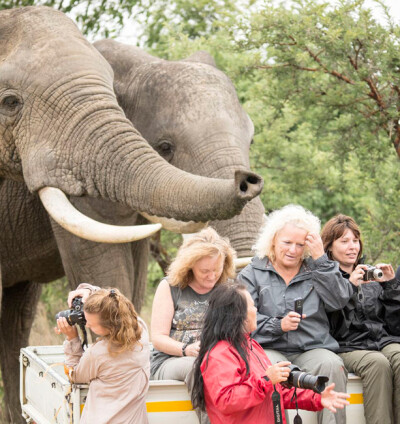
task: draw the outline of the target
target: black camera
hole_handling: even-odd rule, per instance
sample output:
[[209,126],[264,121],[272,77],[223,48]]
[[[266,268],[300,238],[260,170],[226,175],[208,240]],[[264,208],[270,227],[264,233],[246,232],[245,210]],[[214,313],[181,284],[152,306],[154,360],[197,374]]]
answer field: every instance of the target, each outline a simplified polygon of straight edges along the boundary
[[371,265],[365,265],[369,268],[364,269],[364,271],[363,280],[366,281],[379,279],[383,277],[383,273],[381,269],[378,268]]
[[327,376],[319,375],[315,376],[309,373],[302,371],[294,364],[289,365],[290,373],[287,381],[281,382],[281,385],[288,388],[295,387],[297,388],[310,389],[319,394],[323,392],[325,388],[325,384],[327,383],[329,379]]
[[86,319],[83,310],[83,303],[81,297],[75,297],[72,302],[71,309],[65,310],[58,313],[55,315],[56,320],[61,317],[65,317],[67,321],[70,326],[77,324],[82,327],[84,327],[86,323]]

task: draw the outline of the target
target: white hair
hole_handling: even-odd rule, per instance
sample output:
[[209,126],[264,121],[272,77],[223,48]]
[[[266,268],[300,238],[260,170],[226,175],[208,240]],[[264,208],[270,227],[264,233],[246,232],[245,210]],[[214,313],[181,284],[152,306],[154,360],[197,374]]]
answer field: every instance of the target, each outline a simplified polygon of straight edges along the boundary
[[[289,204],[278,210],[271,212],[265,219],[265,223],[261,230],[257,241],[253,248],[257,256],[261,259],[266,256],[272,261],[275,259],[274,246],[275,237],[278,232],[284,228],[287,224],[291,224],[308,232],[319,233],[321,225],[319,218],[314,215],[309,211],[298,205]],[[310,255],[308,249],[305,249],[304,254],[304,258]]]

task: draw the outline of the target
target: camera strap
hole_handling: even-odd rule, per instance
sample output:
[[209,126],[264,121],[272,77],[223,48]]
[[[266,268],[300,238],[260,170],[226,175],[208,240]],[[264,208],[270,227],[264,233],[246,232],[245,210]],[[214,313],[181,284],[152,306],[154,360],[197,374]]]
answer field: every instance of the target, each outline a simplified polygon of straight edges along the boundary
[[295,387],[293,395],[291,400],[293,401],[293,397],[295,399],[296,411],[296,416],[294,417],[293,424],[302,424],[302,420],[299,414],[298,408],[297,395],[297,390]]
[[[282,424],[282,414],[280,402],[280,395],[278,391],[277,392],[276,387],[274,384],[274,391],[272,395],[272,399],[275,424]],[[299,414],[298,408],[297,395],[296,389],[295,387],[294,392],[291,401],[295,400],[296,410],[296,416],[294,417],[293,424],[302,424],[302,419]]]
[[83,336],[82,349],[85,350],[88,346],[87,332],[86,331],[85,325],[79,325],[80,328],[82,332]]
[[274,391],[272,395],[273,411],[275,424],[282,424],[282,414],[280,400],[280,395],[278,391],[277,392],[276,387],[274,384]]

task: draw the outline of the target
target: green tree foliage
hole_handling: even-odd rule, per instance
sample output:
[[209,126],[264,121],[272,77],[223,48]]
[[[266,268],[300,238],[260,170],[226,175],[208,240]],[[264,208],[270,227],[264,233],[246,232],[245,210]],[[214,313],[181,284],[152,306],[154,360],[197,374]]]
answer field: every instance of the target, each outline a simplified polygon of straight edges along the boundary
[[90,36],[98,35],[104,37],[114,36],[119,33],[127,17],[133,12],[139,0],[102,0],[98,1],[88,0],[3,0],[0,4],[0,9],[6,9],[27,6],[47,6],[61,11],[76,21],[77,24],[84,34]]
[[322,105],[324,115],[329,117],[326,122],[334,126],[334,130],[341,133],[342,137],[334,146],[338,154],[346,154],[349,150],[355,148],[363,153],[373,150],[380,152],[383,143],[390,141],[399,153],[400,131],[399,123],[400,113],[400,53],[398,48],[400,32],[400,27],[392,22],[386,8],[382,8],[386,15],[386,24],[377,23],[373,17],[371,10],[366,7],[364,0],[341,0],[334,8],[327,3],[320,4],[309,0],[295,0],[290,8],[276,7],[266,3],[246,19],[241,19],[237,27],[233,28],[232,35],[240,34],[238,45],[243,49],[257,51],[261,54],[258,66],[270,71],[281,83],[281,97],[286,98],[295,96],[301,100],[303,106],[313,108],[317,105]]
[[231,16],[239,13],[236,2],[232,0],[177,0],[173,1],[167,0],[142,0],[140,4],[140,9],[139,14],[142,16],[144,29],[142,36],[146,46],[153,49],[160,48],[167,39],[168,34],[173,33],[179,33],[186,36],[192,40],[202,36],[209,36],[216,33],[220,28],[221,24],[228,21]]

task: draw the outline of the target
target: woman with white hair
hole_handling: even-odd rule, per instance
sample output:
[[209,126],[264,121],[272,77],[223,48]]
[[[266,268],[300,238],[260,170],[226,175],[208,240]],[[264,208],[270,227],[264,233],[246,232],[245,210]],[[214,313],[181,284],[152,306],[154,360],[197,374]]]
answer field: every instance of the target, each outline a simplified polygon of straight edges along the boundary
[[[347,375],[341,358],[334,353],[338,350],[338,343],[330,334],[327,313],[345,307],[352,293],[350,282],[342,277],[337,262],[330,260],[325,253],[320,235],[320,220],[310,212],[297,205],[288,205],[273,212],[269,215],[254,248],[256,255],[248,266],[241,271],[239,279],[246,284],[257,308],[257,328],[252,335],[261,344],[272,363],[289,360],[305,372],[329,376],[329,381],[335,383],[337,391],[346,392]],[[346,423],[345,411],[341,410],[334,414],[327,409],[318,413],[318,422],[323,424]]]

